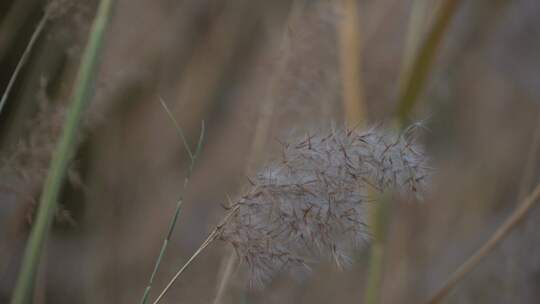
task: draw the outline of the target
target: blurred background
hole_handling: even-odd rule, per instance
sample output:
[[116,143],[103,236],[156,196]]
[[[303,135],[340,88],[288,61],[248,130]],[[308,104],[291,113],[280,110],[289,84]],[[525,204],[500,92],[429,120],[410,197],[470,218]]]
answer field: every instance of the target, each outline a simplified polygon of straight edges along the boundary
[[[355,86],[362,113],[368,125],[392,124],[397,107],[400,78],[417,42],[428,30],[442,1],[398,0],[228,0],[118,0],[109,29],[93,96],[80,131],[76,156],[62,190],[60,204],[38,273],[34,303],[137,303],[143,293],[179,196],[186,196],[182,212],[151,296],[156,296],[181,264],[194,252],[224,214],[227,201],[241,195],[249,185],[248,177],[267,161],[279,156],[279,141],[296,134],[342,126],[351,110],[348,106],[347,67],[358,67]],[[459,3],[440,44],[426,84],[412,115],[412,121],[422,121],[426,127],[422,141],[435,169],[430,192],[423,203],[398,202],[392,210],[381,291],[381,303],[421,303],[440,286],[451,273],[487,239],[539,180],[540,110],[540,2],[533,0],[495,0],[453,1]],[[68,1],[5,0],[0,2],[0,87],[3,92],[47,7],[47,19],[0,115],[0,304],[9,302],[54,145],[58,139],[76,72],[98,1]],[[446,303],[538,303],[540,299],[540,208],[536,208],[453,292]],[[230,303],[362,303],[369,252],[368,248],[358,251],[350,268],[341,270],[328,261],[315,264],[311,276],[298,278],[282,275],[263,288],[251,288],[241,266],[235,269],[220,302]],[[166,296],[164,303],[212,303],[230,250],[223,243],[213,242]],[[159,102],[161,97],[169,106],[192,147],[196,145],[203,120],[206,127],[203,148],[186,190],[182,188],[190,162],[175,128]],[[348,45],[343,23],[352,14],[356,19],[356,50],[351,58],[341,48]]]

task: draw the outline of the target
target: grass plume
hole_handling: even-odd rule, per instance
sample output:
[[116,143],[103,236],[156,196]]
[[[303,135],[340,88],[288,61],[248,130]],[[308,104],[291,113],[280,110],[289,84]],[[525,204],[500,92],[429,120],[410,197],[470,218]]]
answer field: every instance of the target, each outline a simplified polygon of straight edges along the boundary
[[309,265],[322,256],[330,256],[340,267],[348,264],[351,250],[364,244],[370,238],[364,208],[369,202],[367,193],[371,190],[379,192],[394,192],[404,195],[422,195],[429,172],[426,159],[419,146],[415,143],[417,127],[413,125],[400,134],[389,133],[377,127],[366,131],[350,130],[336,130],[326,135],[307,135],[305,139],[283,144],[282,158],[264,167],[251,182],[249,191],[229,207],[227,214],[220,224],[215,227],[202,244],[178,271],[153,303],[159,303],[171,287],[198,256],[214,241],[218,239],[231,245],[237,254],[239,261],[248,267],[250,281],[253,285],[266,283],[279,271],[300,271],[309,269]]
[[362,245],[370,237],[365,209],[370,202],[369,192],[397,191],[402,194],[422,194],[428,172],[425,157],[414,141],[414,127],[399,136],[376,128],[367,131],[335,131],[327,135],[307,135],[305,139],[283,145],[282,158],[261,170],[252,183],[251,189],[232,206],[239,208],[222,229],[219,238],[233,246],[242,263],[249,269],[251,281],[256,284],[263,284],[269,281],[275,273],[284,270],[296,271],[309,268],[311,262],[321,256],[330,256],[339,266],[348,264],[351,250]]

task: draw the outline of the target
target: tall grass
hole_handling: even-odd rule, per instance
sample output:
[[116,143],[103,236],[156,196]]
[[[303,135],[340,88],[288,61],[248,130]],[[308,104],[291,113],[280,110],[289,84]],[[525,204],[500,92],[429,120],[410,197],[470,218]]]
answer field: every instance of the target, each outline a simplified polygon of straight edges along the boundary
[[[420,0],[414,2],[409,23],[408,39],[403,58],[402,71],[400,76],[399,85],[398,105],[396,115],[397,125],[400,130],[409,125],[411,113],[428,78],[429,72],[451,20],[457,9],[459,0],[442,0],[444,1],[425,37],[422,37],[423,28],[419,24],[418,18],[424,8]],[[373,239],[370,252],[368,276],[363,301],[367,304],[375,304],[380,302],[379,296],[384,268],[385,245],[386,239],[386,229],[391,211],[389,199],[383,196],[379,196],[379,201],[373,208],[371,225],[373,232]],[[421,45],[416,45],[419,41]]]
[[49,171],[41,197],[36,218],[31,231],[25,251],[20,272],[11,302],[13,304],[27,304],[31,297],[37,271],[47,235],[50,229],[51,223],[57,207],[60,190],[65,177],[68,166],[73,157],[75,150],[76,134],[85,108],[91,96],[92,90],[92,85],[98,65],[100,52],[103,45],[105,33],[112,11],[114,2],[110,0],[101,0],[81,62],[76,81],[72,100],[64,124],[63,132],[52,158]]

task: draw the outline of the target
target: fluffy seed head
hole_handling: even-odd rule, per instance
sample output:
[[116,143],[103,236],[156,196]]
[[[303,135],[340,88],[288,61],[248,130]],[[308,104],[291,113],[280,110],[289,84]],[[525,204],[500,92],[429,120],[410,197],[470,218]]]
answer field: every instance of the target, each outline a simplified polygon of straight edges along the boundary
[[392,191],[401,194],[421,194],[425,185],[425,177],[427,173],[426,159],[420,148],[414,142],[417,127],[411,127],[401,134],[391,133],[379,128],[374,128],[367,131],[334,131],[326,135],[308,135],[300,140],[283,144],[281,159],[270,164],[260,171],[252,182],[252,188],[235,203],[234,212],[221,227],[220,238],[231,244],[243,263],[247,265],[253,283],[264,283],[281,270],[296,271],[308,268],[311,260],[323,256],[330,256],[340,265],[346,264],[351,250],[363,244],[369,238],[365,208],[370,193]]

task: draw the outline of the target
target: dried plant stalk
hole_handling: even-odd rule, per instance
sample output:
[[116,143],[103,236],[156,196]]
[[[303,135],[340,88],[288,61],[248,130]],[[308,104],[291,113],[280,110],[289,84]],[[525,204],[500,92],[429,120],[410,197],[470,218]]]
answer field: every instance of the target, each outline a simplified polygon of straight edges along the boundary
[[483,245],[471,256],[462,264],[458,268],[433,295],[425,304],[433,304],[440,303],[446,298],[456,285],[480,263],[501,241],[505,239],[508,234],[525,218],[536,205],[540,199],[540,183],[531,193],[516,209]]
[[343,99],[345,115],[345,119],[349,127],[354,127],[358,125],[364,125],[366,122],[366,108],[363,89],[361,73],[361,58],[362,49],[361,42],[360,21],[358,0],[342,0],[336,2],[336,11],[343,14],[338,25],[340,70],[343,84]]

